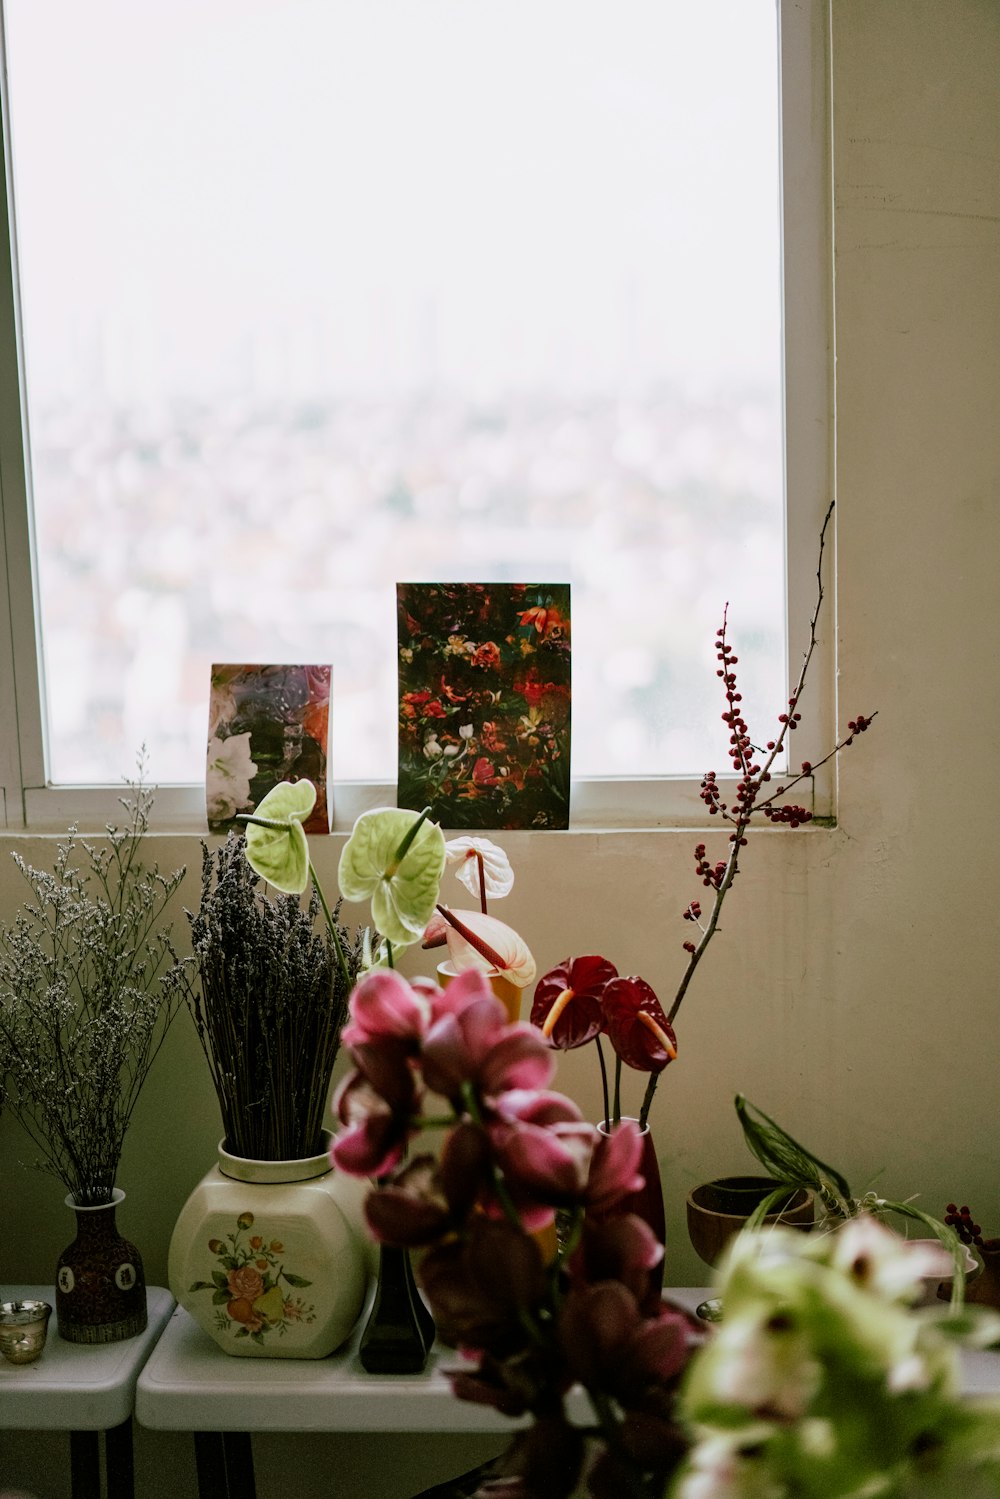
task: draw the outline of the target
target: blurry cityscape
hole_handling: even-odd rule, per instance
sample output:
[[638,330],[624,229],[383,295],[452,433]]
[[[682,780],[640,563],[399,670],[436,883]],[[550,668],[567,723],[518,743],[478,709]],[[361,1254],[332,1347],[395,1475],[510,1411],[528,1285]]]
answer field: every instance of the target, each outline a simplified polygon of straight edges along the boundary
[[392,780],[395,774],[395,581],[570,581],[573,586],[575,775],[688,773],[725,762],[713,639],[727,600],[750,720],[769,725],[782,700],[784,631],[780,449],[776,393],[735,389],[693,397],[668,387],[649,394],[576,400],[521,396],[503,405],[475,405],[440,392],[407,399],[278,404],[243,401],[147,405],[55,403],[36,413],[32,433],[52,766],[56,781],[118,781],[142,742],[151,748],[151,773],[160,781],[196,781],[203,777],[209,671],[212,661],[333,662],[333,774],[341,779]]

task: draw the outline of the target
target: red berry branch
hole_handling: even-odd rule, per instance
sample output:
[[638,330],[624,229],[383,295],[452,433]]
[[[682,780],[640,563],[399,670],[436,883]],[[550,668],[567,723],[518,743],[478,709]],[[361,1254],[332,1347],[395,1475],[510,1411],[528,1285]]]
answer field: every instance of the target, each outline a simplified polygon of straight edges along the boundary
[[[696,873],[712,896],[704,919],[699,901],[691,901],[682,916],[697,927],[700,938],[683,942],[688,961],[667,1018],[672,1025],[696,969],[716,931],[723,903],[740,870],[741,856],[753,818],[762,818],[773,824],[797,828],[813,819],[810,809],[785,797],[869,728],[876,714],[860,714],[848,722],[848,731],[819,762],[802,761],[800,771],[784,776],[774,766],[783,758],[788,738],[801,723],[800,703],[817,641],[817,628],[824,597],[822,570],[828,529],[835,506],[831,503],[825,516],[819,539],[816,600],[810,621],[808,642],[796,683],[774,734],[762,748],[755,744],[743,714],[736,667],[740,661],[728,639],[728,604],[716,634],[717,674],[724,686],[726,708],[721,717],[729,729],[729,756],[738,779],[729,801],[714,769],[705,773],[699,793],[710,814],[731,825],[727,858],[711,861],[705,843],[698,843],[694,851]],[[640,1118],[645,1121],[659,1074],[652,1074]],[[782,783],[770,789],[774,777],[780,777]]]

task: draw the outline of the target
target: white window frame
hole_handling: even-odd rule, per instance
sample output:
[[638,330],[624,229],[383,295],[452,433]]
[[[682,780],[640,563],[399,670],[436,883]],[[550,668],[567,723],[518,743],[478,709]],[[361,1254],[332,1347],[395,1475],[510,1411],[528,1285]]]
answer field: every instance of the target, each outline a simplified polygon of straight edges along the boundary
[[[815,563],[818,534],[832,493],[832,237],[829,84],[829,0],[778,0],[781,165],[785,490],[785,534],[788,679],[797,677],[816,588]],[[121,787],[53,784],[47,779],[36,565],[32,529],[30,439],[24,393],[14,206],[12,202],[5,58],[0,14],[0,64],[4,145],[0,237],[0,503],[4,557],[0,580],[0,827],[44,831],[78,825],[100,827],[117,815]],[[665,776],[653,778],[609,777],[573,782],[571,814],[574,829],[698,827],[709,821],[698,794],[699,776]],[[834,653],[834,546],[826,558],[827,596],[802,724],[794,746],[795,757],[818,761],[833,743],[836,720]],[[205,831],[204,790],[200,785],[167,785],[158,789],[155,814],[158,829]],[[395,802],[395,785],[334,782],[334,831],[348,830],[361,809]],[[835,778],[829,765],[813,778],[812,811],[825,819],[835,815]]]

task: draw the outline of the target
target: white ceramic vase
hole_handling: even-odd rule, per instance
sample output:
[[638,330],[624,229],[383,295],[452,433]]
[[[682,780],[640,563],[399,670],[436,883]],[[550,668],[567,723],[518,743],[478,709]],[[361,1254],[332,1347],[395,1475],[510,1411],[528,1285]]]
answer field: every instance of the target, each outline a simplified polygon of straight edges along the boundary
[[247,1357],[323,1358],[339,1347],[350,1334],[362,1311],[376,1260],[363,1226],[362,1205],[371,1185],[333,1170],[327,1153],[301,1160],[279,1162],[250,1160],[231,1155],[222,1143],[218,1160],[192,1192],[175,1225],[169,1250],[168,1279],[173,1296],[226,1353]]

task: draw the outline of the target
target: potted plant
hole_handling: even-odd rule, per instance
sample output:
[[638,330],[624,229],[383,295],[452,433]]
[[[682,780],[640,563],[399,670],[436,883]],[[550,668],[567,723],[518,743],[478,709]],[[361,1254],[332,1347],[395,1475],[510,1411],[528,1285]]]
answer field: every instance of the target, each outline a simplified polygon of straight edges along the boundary
[[134,1335],[146,1326],[145,1282],[139,1251],[118,1234],[114,1215],[125,1194],[115,1185],[126,1133],[146,1078],[182,1000],[186,966],[178,961],[161,918],[185,871],[164,875],[143,861],[143,844],[155,795],[142,782],[142,762],[138,780],[121,800],[128,819],[94,843],[79,838],[74,827],[59,844],[52,873],[34,868],[13,855],[31,893],[15,920],[0,927],[0,1095],[40,1151],[40,1165],[62,1182],[77,1217],[77,1238],[59,1259],[56,1276],[57,1323],[60,1336],[75,1342],[106,1342]]
[[202,901],[191,922],[195,967],[188,1000],[220,1103],[224,1129],[217,1162],[192,1192],[177,1221],[169,1250],[169,1279],[174,1295],[226,1352],[245,1356],[324,1357],[342,1342],[362,1309],[371,1267],[370,1247],[360,1230],[361,1189],[331,1165],[323,1126],[349,993],[362,969],[388,961],[421,936],[433,911],[445,859],[443,834],[426,816],[393,808],[362,814],[343,851],[339,874],[342,898],[371,901],[372,929],[350,931],[340,923],[341,903],[331,909],[313,867],[304,827],[317,795],[310,781],[275,786],[245,823],[245,837],[235,833],[214,856],[204,851]]

